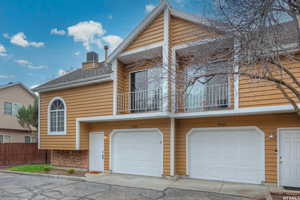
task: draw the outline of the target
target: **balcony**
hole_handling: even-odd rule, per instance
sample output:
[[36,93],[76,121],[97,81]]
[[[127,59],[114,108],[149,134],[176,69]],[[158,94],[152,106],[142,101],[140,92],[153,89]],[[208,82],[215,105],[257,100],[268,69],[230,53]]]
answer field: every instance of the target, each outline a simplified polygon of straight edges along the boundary
[[121,93],[120,92],[117,96],[117,106],[118,114],[138,113],[149,112],[158,112],[162,111],[162,91],[161,87],[153,90],[141,90],[133,92]]
[[184,90],[177,90],[176,99],[176,112],[199,112],[204,111],[217,110],[226,109],[230,107],[230,102],[229,87],[228,82],[224,84],[204,85],[200,88],[194,88],[191,90],[188,89]]

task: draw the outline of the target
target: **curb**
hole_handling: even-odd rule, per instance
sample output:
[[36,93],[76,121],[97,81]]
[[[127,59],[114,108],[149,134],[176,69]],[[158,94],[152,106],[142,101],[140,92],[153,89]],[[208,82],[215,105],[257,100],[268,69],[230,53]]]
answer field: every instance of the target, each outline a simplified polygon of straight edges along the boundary
[[6,173],[13,174],[24,175],[35,176],[39,176],[51,178],[62,179],[77,181],[86,181],[85,178],[85,177],[68,176],[62,175],[45,174],[39,173],[22,172],[16,171],[4,170],[0,170],[0,173]]

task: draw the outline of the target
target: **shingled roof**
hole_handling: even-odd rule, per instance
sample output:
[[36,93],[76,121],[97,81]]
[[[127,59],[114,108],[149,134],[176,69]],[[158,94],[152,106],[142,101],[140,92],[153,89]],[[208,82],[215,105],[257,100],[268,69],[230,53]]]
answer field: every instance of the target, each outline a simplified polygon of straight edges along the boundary
[[112,80],[111,75],[112,71],[111,66],[110,64],[106,64],[104,62],[100,63],[99,67],[86,69],[82,68],[77,69],[64,75],[57,78],[49,81],[43,84],[32,89],[33,91],[38,92],[43,92],[55,90],[68,88],[91,84],[105,81]]

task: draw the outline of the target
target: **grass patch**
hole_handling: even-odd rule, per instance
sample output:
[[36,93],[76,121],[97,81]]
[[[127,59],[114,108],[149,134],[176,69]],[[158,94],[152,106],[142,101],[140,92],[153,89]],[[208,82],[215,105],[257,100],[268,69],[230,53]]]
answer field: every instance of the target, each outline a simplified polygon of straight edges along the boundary
[[7,169],[13,171],[30,172],[37,172],[46,171],[50,171],[51,166],[48,164],[37,164],[33,165],[25,165],[17,166],[9,168]]

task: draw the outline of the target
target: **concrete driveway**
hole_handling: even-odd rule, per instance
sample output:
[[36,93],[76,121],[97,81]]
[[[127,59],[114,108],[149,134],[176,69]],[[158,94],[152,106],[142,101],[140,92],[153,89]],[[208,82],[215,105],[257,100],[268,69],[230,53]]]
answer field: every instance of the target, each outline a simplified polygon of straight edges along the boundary
[[44,177],[36,176],[19,175],[15,174],[0,173],[0,199],[3,200],[247,200],[247,198],[210,192],[202,192],[172,188],[168,188],[162,191],[149,189],[140,189],[132,187],[119,186],[100,183],[96,183],[81,181],[77,181]]

